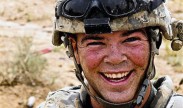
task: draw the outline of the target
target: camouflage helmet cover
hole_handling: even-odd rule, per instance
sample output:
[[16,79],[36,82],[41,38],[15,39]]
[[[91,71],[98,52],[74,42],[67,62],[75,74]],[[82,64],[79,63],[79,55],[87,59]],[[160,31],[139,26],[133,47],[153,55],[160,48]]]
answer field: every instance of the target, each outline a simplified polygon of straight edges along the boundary
[[[177,30],[175,23],[177,24],[177,21],[171,19],[170,12],[169,12],[164,3],[159,6],[159,7],[155,9],[150,13],[147,11],[142,11],[126,17],[117,18],[113,20],[110,21],[110,24],[112,31],[131,30],[138,29],[146,27],[155,26],[159,27],[164,37],[169,40],[172,40],[180,31]],[[84,24],[83,22],[76,19],[70,19],[60,16],[60,17],[55,19],[55,26],[54,30],[53,37],[52,41],[54,45],[59,45],[62,43],[58,41],[60,40],[59,32],[66,33],[73,33],[71,34],[80,33],[85,33]],[[178,32],[171,32],[173,31],[177,31]]]

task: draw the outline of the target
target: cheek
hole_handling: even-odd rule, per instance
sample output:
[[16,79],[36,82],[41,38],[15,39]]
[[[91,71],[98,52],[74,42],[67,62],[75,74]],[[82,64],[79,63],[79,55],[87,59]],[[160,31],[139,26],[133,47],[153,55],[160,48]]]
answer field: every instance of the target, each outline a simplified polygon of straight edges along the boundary
[[131,62],[132,60],[134,64],[141,67],[146,67],[148,63],[149,57],[149,48],[146,46],[141,46],[143,47],[133,48],[132,48],[128,54],[130,59],[131,59]]
[[83,67],[83,68],[87,68],[91,70],[92,69],[96,69],[100,64],[103,58],[103,54],[99,51],[85,50],[79,50],[81,51],[80,56],[80,62]]

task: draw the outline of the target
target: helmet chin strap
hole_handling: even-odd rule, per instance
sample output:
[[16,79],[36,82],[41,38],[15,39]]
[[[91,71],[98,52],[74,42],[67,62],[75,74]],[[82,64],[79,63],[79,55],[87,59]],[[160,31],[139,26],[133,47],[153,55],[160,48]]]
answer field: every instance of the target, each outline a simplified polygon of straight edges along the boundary
[[[82,70],[83,72],[81,65],[76,62],[76,59],[74,55],[74,52],[71,41],[69,41],[66,39],[68,44],[66,47],[68,46],[69,51],[66,52],[66,53],[69,57],[73,57],[75,66],[76,67],[75,72],[76,76],[82,84],[90,96],[96,100],[98,102],[105,108],[134,108],[136,106],[140,106],[142,103],[145,96],[145,94],[150,83],[150,79],[152,79],[154,77],[155,73],[154,58],[155,54],[158,54],[158,49],[156,45],[157,45],[156,41],[160,39],[156,39],[159,34],[160,33],[156,31],[158,30],[154,30],[150,29],[151,37],[153,37],[149,39],[151,39],[150,46],[151,51],[150,55],[149,64],[146,70],[147,73],[145,78],[143,82],[139,92],[137,98],[132,100],[128,102],[122,103],[115,103],[107,101],[104,99],[91,93],[89,89],[86,84],[85,84],[83,75],[82,74]],[[67,35],[65,38],[68,38]]]
[[150,47],[151,51],[150,56],[149,65],[146,71],[147,73],[146,72],[146,77],[150,80],[154,78],[156,72],[154,62],[154,57],[157,53],[158,56],[159,52],[159,48],[161,44],[162,38],[161,34],[158,28],[153,29],[151,28],[150,28],[147,30],[149,35],[150,35],[150,39],[149,37],[150,41]]

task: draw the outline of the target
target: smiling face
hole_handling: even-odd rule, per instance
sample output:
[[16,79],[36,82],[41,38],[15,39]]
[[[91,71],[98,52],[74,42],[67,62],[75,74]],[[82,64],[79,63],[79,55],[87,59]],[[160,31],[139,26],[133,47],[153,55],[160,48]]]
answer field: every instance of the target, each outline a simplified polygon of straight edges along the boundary
[[77,61],[82,67],[85,76],[89,84],[89,88],[91,92],[100,96],[106,100],[112,102],[116,103],[125,102],[132,100],[135,96],[137,92],[144,77],[146,68],[147,68],[149,57],[149,43],[146,34],[144,30],[136,30],[132,31],[124,31],[114,32],[110,34],[99,34],[95,35],[77,34],[77,42],[73,42],[74,53]]

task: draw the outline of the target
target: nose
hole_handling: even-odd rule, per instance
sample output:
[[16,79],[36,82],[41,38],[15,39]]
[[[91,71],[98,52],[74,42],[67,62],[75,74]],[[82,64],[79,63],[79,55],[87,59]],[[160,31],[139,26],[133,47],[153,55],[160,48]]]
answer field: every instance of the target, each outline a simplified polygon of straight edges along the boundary
[[118,48],[116,45],[111,46],[108,50],[105,59],[104,57],[104,62],[112,65],[117,65],[127,60],[127,56],[126,56],[124,52],[123,54],[123,49]]

